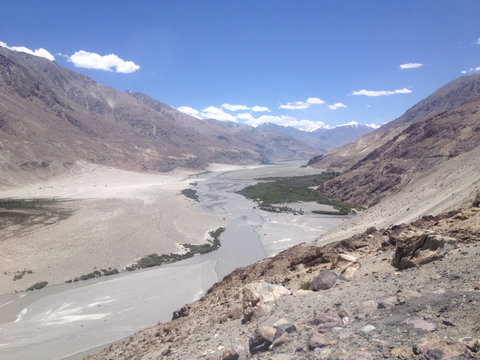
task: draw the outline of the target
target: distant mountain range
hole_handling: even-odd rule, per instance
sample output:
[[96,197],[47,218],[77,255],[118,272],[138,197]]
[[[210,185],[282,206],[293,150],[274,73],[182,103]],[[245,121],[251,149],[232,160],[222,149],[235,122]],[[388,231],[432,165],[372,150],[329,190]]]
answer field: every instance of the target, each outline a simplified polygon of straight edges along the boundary
[[444,86],[410,109],[402,116],[371,133],[361,137],[351,143],[314,158],[308,164],[313,167],[343,171],[342,175],[326,183],[320,190],[342,200],[369,205],[374,205],[388,195],[392,194],[439,169],[447,163],[462,155],[462,162],[471,157],[466,163],[471,163],[471,177],[478,177],[480,160],[473,150],[480,145],[480,74],[474,74],[457,79]]
[[348,143],[365,134],[372,132],[376,128],[370,125],[365,125],[352,122],[353,123],[338,126],[333,128],[322,128],[309,132],[299,130],[293,127],[286,127],[271,123],[266,123],[259,126],[260,129],[278,132],[287,135],[313,147],[319,153],[323,153],[340,146]]

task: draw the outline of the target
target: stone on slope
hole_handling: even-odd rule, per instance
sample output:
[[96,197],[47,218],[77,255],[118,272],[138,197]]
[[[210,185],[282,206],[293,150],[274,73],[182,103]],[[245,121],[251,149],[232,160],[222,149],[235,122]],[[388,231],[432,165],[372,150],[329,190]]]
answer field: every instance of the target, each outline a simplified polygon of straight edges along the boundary
[[319,347],[324,347],[330,345],[335,345],[337,342],[337,340],[328,337],[316,331],[312,333],[312,334],[307,341],[308,349],[312,350]]
[[250,353],[253,355],[259,352],[267,351],[272,343],[274,342],[277,331],[274,327],[264,326],[263,327],[257,328],[252,335],[249,340],[249,345]]
[[417,355],[420,355],[420,359],[431,360],[472,360],[477,358],[467,347],[461,343],[455,340],[445,339],[434,339],[430,340],[426,340],[419,344],[414,350]]
[[272,284],[261,281],[247,284],[243,290],[243,297],[242,302],[244,318],[246,322],[250,321],[253,317],[259,317],[269,313],[275,305],[277,300],[282,296],[289,295],[291,292],[281,285]]
[[346,254],[339,254],[333,263],[331,268],[338,268],[342,276],[347,279],[351,279],[354,275],[356,271],[360,268],[360,263],[358,262],[358,258],[352,255]]
[[447,252],[456,247],[457,243],[456,239],[449,237],[427,230],[425,232],[411,236],[397,242],[397,247],[392,262],[393,266],[401,270],[422,265],[441,258],[445,256]]
[[336,273],[330,270],[322,270],[312,281],[310,285],[310,290],[314,291],[325,290],[332,288],[335,284],[339,277]]

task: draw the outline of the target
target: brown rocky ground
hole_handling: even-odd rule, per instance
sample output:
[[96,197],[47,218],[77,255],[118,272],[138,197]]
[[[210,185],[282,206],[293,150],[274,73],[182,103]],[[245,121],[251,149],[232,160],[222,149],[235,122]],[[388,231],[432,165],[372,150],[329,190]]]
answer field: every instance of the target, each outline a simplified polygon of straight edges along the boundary
[[[435,216],[427,216],[409,225],[400,225],[381,230],[370,228],[365,232],[342,241],[319,247],[312,245],[300,245],[247,267],[238,269],[213,286],[203,298],[178,310],[171,322],[153,327],[138,333],[124,341],[110,346],[91,359],[240,359],[245,358],[276,359],[480,359],[480,281],[480,210],[478,198],[472,207]],[[410,266],[401,271],[391,265],[394,257],[403,259]],[[309,287],[311,281],[326,290],[299,290]],[[324,278],[314,280],[320,273]]]

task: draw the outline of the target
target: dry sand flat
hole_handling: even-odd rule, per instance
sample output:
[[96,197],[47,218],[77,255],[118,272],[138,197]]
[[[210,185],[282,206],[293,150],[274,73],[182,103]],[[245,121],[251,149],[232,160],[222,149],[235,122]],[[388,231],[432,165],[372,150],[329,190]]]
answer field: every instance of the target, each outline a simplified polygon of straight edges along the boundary
[[[66,199],[72,199],[65,205],[73,211],[73,215],[57,224],[44,227],[18,237],[11,237],[4,233],[0,245],[0,293],[4,294],[24,289],[36,282],[45,280],[52,284],[59,283],[94,270],[108,267],[121,269],[136,259],[151,253],[167,253],[181,251],[179,244],[188,243],[197,244],[203,242],[208,232],[225,224],[222,219],[206,214],[195,213],[191,207],[192,202],[178,193],[188,187],[189,181],[186,177],[192,173],[184,171],[178,171],[166,174],[148,174],[131,172],[84,163],[79,163],[71,173],[48,182],[17,187],[0,189],[0,198],[35,198],[40,197]],[[15,272],[23,269],[32,270],[33,274],[26,275],[20,280],[12,281]]]

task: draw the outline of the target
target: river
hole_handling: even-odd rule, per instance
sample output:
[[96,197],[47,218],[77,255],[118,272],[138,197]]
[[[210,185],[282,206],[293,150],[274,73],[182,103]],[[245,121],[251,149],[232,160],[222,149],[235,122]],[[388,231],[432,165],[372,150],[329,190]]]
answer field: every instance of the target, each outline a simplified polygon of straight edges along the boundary
[[116,276],[88,281],[78,284],[64,284],[50,287],[30,293],[15,294],[0,297],[0,359],[76,359],[105,345],[126,337],[141,329],[170,320],[173,311],[201,297],[210,286],[238,267],[248,265],[265,257],[270,256],[298,243],[312,241],[321,234],[342,222],[345,218],[312,214],[300,215],[267,213],[256,208],[255,203],[234,192],[254,182],[257,177],[289,175],[294,171],[298,175],[314,173],[314,169],[300,168],[298,163],[282,163],[225,171],[214,171],[192,177],[200,200],[194,210],[217,215],[227,220],[226,231],[220,236],[222,246],[215,252],[196,256],[184,261],[152,269],[122,273]]

